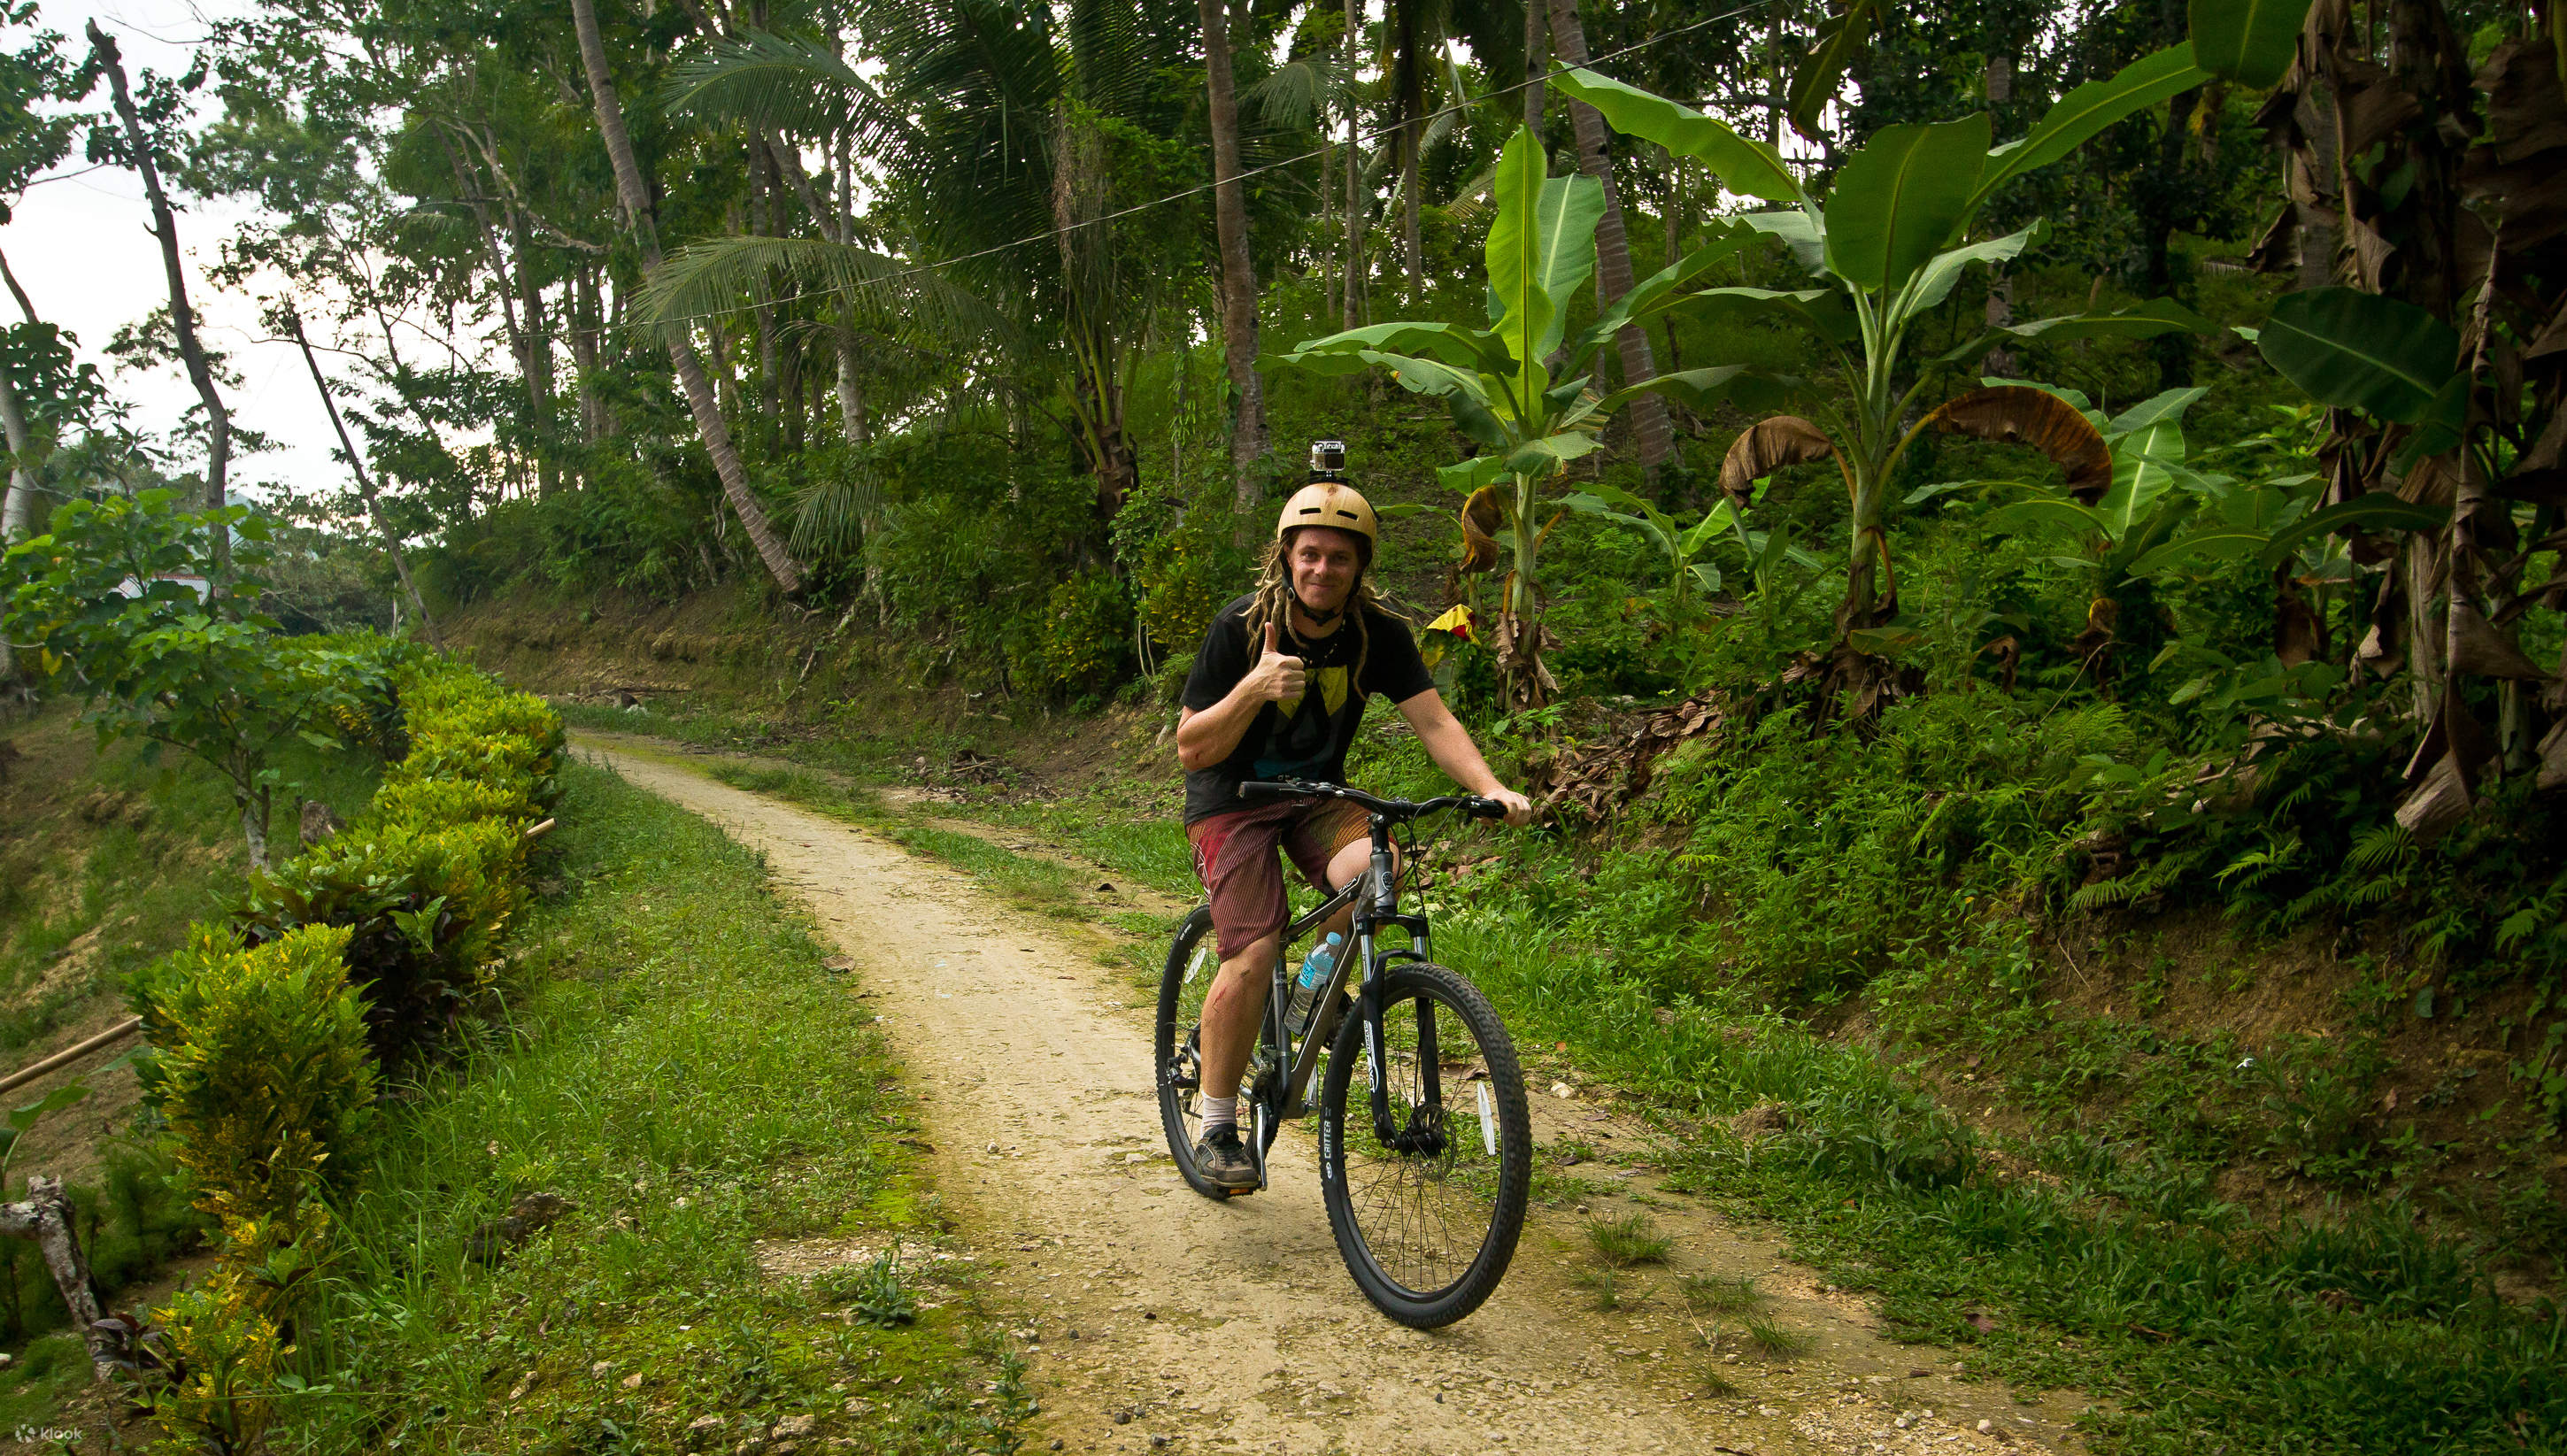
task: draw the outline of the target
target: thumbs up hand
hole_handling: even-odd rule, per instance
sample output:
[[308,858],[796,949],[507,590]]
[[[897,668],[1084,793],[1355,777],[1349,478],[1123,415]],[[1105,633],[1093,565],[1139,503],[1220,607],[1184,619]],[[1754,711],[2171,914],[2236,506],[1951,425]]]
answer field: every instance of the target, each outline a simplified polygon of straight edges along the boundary
[[1277,625],[1271,621],[1266,625],[1263,652],[1248,676],[1247,682],[1255,698],[1268,702],[1282,702],[1300,699],[1305,693],[1306,680],[1303,659],[1281,653]]

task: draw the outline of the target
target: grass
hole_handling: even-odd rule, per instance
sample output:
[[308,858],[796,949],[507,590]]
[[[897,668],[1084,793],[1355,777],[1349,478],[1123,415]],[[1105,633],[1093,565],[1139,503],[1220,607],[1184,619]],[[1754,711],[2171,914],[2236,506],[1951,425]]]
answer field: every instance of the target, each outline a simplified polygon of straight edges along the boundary
[[1645,1302],[1649,1289],[1647,1282],[1635,1279],[1627,1270],[1607,1266],[1582,1270],[1573,1276],[1573,1282],[1588,1295],[1593,1309],[1599,1312],[1613,1312],[1636,1307]]
[[1716,1315],[1745,1313],[1760,1309],[1765,1299],[1753,1276],[1723,1276],[1708,1274],[1694,1274],[1680,1281],[1680,1289],[1688,1309],[1695,1313]]
[[1665,1264],[1673,1249],[1673,1238],[1659,1232],[1647,1215],[1635,1213],[1618,1219],[1588,1221],[1585,1230],[1591,1251],[1607,1266],[1618,1269]]
[[1816,1345],[1815,1337],[1805,1331],[1788,1328],[1763,1313],[1747,1313],[1743,1320],[1743,1330],[1748,1344],[1764,1357],[1777,1360],[1794,1358],[1806,1353]]
[[[512,1016],[480,1046],[395,1103],[395,1125],[369,1188],[345,1215],[346,1243],[302,1343],[306,1378],[328,1389],[293,1402],[277,1451],[593,1452],[683,1449],[698,1416],[719,1416],[730,1445],[797,1415],[868,1448],[928,1452],[1006,1449],[1028,1404],[1018,1363],[978,1312],[969,1263],[918,1258],[944,1227],[935,1198],[899,1141],[918,1131],[889,1050],[847,977],[827,974],[811,925],[772,896],[760,861],[697,818],[585,765],[570,765],[549,855],[563,894],[525,912]],[[491,1269],[463,1257],[473,1231],[536,1191],[567,1198],[572,1212]],[[814,1282],[768,1276],[756,1258],[760,1243],[816,1239],[874,1252]],[[839,1305],[876,1311],[851,1322]]]

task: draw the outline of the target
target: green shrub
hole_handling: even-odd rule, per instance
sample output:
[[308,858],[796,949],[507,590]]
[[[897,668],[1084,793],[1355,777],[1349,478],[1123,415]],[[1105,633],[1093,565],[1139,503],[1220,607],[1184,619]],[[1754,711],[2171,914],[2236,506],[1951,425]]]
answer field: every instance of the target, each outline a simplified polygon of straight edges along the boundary
[[1060,583],[1050,593],[1049,604],[1031,641],[1010,666],[1020,690],[1072,699],[1106,694],[1122,682],[1132,658],[1133,617],[1131,603],[1120,581],[1103,571],[1090,571]]
[[341,963],[351,937],[345,927],[312,926],[292,931],[269,945],[239,950],[218,932],[202,927],[195,944],[154,964],[138,978],[130,997],[156,1051],[143,1069],[144,1091],[179,1142],[178,1160],[194,1181],[200,1207],[227,1227],[297,1216],[313,1193],[340,1198],[353,1191],[364,1167],[363,1151],[373,1124],[377,1072],[367,1048],[363,1001],[349,985]]
[[165,1383],[147,1395],[153,1417],[170,1451],[231,1453],[258,1451],[275,1419],[274,1390],[290,1349],[276,1321],[260,1309],[252,1288],[219,1268],[207,1283],[178,1291],[151,1314],[161,1329],[161,1356],[170,1366]]
[[[254,875],[231,920],[247,945],[274,943],[306,926],[334,926],[347,930],[346,975],[368,1001],[367,1021],[373,1051],[387,1064],[396,1064],[437,1039],[457,1021],[490,980],[489,968],[502,930],[520,901],[521,845],[513,819],[466,821],[431,832],[400,824],[363,838],[349,832],[299,858]],[[481,787],[438,782],[424,786],[440,790]]]
[[451,662],[424,660],[404,665],[392,680],[404,705],[411,749],[346,832],[294,860],[254,874],[230,917],[241,939],[253,946],[274,942],[303,926],[330,925],[348,929],[347,976],[367,999],[370,1037],[377,1056],[394,1065],[443,1036],[487,986],[499,940],[523,893],[523,827],[551,802],[563,728],[543,703]]

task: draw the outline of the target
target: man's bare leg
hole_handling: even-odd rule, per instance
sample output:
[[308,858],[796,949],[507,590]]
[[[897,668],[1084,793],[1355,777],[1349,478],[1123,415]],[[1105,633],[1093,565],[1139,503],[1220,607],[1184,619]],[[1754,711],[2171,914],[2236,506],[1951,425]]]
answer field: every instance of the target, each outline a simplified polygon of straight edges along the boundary
[[1259,1020],[1265,1010],[1280,937],[1272,935],[1259,939],[1238,957],[1224,959],[1201,1011],[1202,1095],[1235,1095],[1256,1043]]

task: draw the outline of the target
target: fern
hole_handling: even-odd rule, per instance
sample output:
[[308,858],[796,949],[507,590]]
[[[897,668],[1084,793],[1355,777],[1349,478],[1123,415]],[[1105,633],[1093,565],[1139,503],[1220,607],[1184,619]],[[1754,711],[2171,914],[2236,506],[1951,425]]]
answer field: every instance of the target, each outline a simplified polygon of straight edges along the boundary
[[2345,862],[2349,869],[2368,871],[2379,869],[2392,862],[2413,859],[2414,841],[2403,825],[2391,819],[2358,834]]

